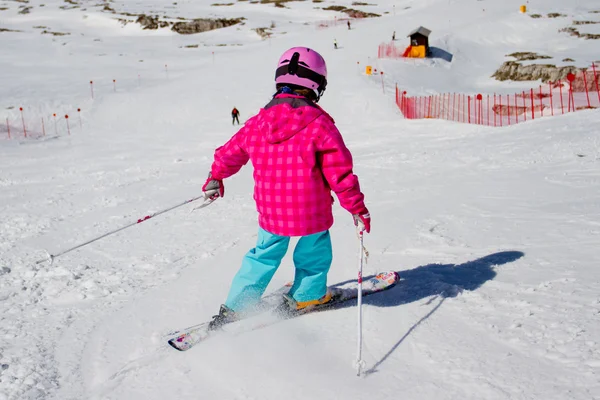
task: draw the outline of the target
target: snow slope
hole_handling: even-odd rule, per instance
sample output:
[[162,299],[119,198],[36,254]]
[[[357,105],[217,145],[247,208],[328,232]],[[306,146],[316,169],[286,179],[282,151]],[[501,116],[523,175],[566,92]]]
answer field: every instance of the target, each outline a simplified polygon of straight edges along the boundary
[[[175,17],[247,17],[244,25],[185,37],[167,30],[143,31],[134,23],[123,25],[97,3],[81,1],[79,9],[60,0],[27,2],[0,1],[0,27],[21,32],[0,32],[0,271],[0,399],[300,399],[313,398],[388,399],[600,399],[600,283],[598,271],[600,232],[600,114],[594,110],[497,129],[430,120],[405,121],[392,101],[395,83],[412,93],[512,91],[535,83],[496,82],[488,78],[512,51],[534,51],[555,57],[554,64],[569,56],[582,68],[599,59],[600,41],[579,39],[557,31],[575,20],[600,20],[594,0],[528,2],[529,13],[563,13],[565,17],[535,19],[518,13],[519,1],[473,2],[464,0],[384,1],[368,6],[335,3],[382,14],[381,18],[320,30],[315,22],[345,15],[320,9],[333,3],[289,2],[282,8],[240,1],[231,6],[210,6],[211,2],[110,2],[117,12],[150,13]],[[36,261],[82,242],[198,195],[211,163],[213,151],[237,130],[229,124],[229,112],[235,105],[246,120],[270,99],[275,64],[280,53],[294,45],[314,46],[326,57],[330,83],[321,104],[335,119],[352,153],[373,219],[373,232],[365,238],[370,255],[365,274],[387,269],[399,270],[403,282],[391,291],[364,300],[364,356],[367,372],[361,379],[354,376],[356,308],[351,307],[290,320],[250,332],[224,335],[182,354],[165,346],[164,333],[209,319],[218,309],[245,252],[255,244],[257,228],[250,165],[226,182],[226,198],[194,213],[190,204],[58,258],[52,265]],[[388,40],[395,29],[400,46],[406,33],[421,24],[432,29],[431,44],[453,54],[452,64],[442,60],[376,61],[377,44]],[[330,283],[354,279],[358,246],[350,216],[337,205],[332,233],[335,254]],[[288,256],[273,280],[269,292],[294,276]],[[275,24],[271,40],[263,40],[251,29]],[[24,107],[31,137],[22,137],[18,107]],[[385,71],[382,88],[381,76],[366,77],[362,72],[367,63]],[[69,136],[64,117],[54,126],[51,114],[71,114]],[[11,122],[13,139],[7,140],[3,121]],[[41,118],[46,118],[47,136],[40,137]],[[70,34],[63,36],[39,33],[43,30]]]

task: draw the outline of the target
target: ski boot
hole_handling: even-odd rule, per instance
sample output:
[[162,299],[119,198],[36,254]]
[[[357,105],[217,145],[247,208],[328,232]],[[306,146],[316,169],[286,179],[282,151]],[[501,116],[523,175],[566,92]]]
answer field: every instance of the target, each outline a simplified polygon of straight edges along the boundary
[[208,330],[211,331],[220,329],[222,326],[235,321],[238,319],[236,313],[225,305],[221,305],[218,315],[213,315],[213,320],[209,323]]
[[332,292],[328,289],[325,295],[318,299],[299,302],[295,300],[291,295],[285,294],[283,295],[284,301],[282,308],[286,308],[290,314],[300,314],[314,310],[312,309],[317,309],[325,305],[332,300]]

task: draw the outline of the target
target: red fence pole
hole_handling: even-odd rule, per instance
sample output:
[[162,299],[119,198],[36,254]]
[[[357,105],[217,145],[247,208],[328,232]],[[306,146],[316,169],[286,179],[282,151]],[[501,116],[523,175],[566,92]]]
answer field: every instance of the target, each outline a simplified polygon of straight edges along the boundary
[[517,122],[516,122],[518,125],[519,121],[519,106],[517,104],[517,95],[515,92],[515,118]]
[[530,89],[531,104],[532,112],[532,120],[535,119],[534,112],[534,102],[533,93],[533,89]]
[[90,83],[91,97],[93,100],[94,98],[93,86],[93,82],[91,79]]
[[511,123],[510,106],[510,101],[508,93],[506,97],[507,99],[507,103],[508,119],[508,125],[512,124]]
[[498,96],[499,103],[498,107],[499,105],[500,115],[500,127],[504,126],[503,125],[502,105],[502,96],[500,93]]
[[490,96],[488,93],[487,98],[487,125],[490,126]]
[[70,134],[70,129],[68,119],[69,118],[68,115],[65,115],[66,124],[67,126],[69,136]]
[[455,119],[455,111],[457,102],[456,101],[456,94],[454,91],[453,95],[452,108],[452,121],[456,120]]
[[550,101],[551,115],[554,116],[553,109],[553,101],[552,88],[552,84],[553,83],[549,82],[549,93]]
[[587,80],[586,76],[587,74],[587,70],[584,70],[583,73],[584,84],[585,88],[586,96],[587,100],[588,108],[591,108],[591,106],[588,89],[587,86]]
[[569,73],[568,75],[567,73],[567,79],[569,82],[569,93],[568,91],[569,99],[569,112],[571,109],[571,103],[573,107],[573,112],[577,111],[575,105],[574,101],[572,83],[575,79],[575,75],[573,73]]
[[560,95],[561,111],[563,115],[564,113],[564,105],[563,101],[562,86],[562,81],[560,80],[558,81],[559,85],[559,91]]
[[496,109],[497,111],[496,102],[496,93],[494,93],[493,102],[494,121],[494,127],[497,127],[497,114]]
[[21,116],[22,117],[22,121],[24,136],[26,139],[27,135],[26,128],[24,118],[23,112],[23,108],[21,106],[20,108]]
[[596,64],[592,63],[592,67],[595,81],[596,89],[598,95],[598,99],[600,103],[600,92],[598,80],[598,77],[596,73],[595,65]]
[[428,106],[427,117],[431,118],[431,114],[432,100],[432,96],[429,96],[428,99]]

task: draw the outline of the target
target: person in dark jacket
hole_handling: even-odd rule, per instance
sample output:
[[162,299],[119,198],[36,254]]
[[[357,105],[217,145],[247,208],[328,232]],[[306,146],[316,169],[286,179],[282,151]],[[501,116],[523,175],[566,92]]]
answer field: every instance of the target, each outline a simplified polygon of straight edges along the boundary
[[232,125],[234,125],[236,121],[239,126],[239,114],[240,114],[236,107],[234,107],[231,113],[232,117]]

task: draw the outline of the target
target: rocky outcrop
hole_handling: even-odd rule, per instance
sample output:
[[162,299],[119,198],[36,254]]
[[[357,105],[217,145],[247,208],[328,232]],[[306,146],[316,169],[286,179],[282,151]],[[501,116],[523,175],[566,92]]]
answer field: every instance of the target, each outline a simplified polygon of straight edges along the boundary
[[510,80],[517,81],[531,81],[542,80],[544,83],[549,81],[553,82],[558,80],[565,79],[568,73],[573,73],[575,74],[582,70],[574,66],[570,66],[556,67],[555,65],[545,64],[537,64],[523,65],[514,61],[507,61],[491,76],[500,81]]
[[171,29],[176,32],[180,34],[193,34],[222,28],[230,26],[235,25],[242,22],[244,18],[236,18],[234,19],[195,19],[191,21],[187,22],[178,22],[174,24]]
[[148,16],[144,14],[140,14],[135,22],[141,24],[144,30],[154,30],[159,28],[164,28],[169,26],[169,23],[165,21],[159,21],[158,17]]

